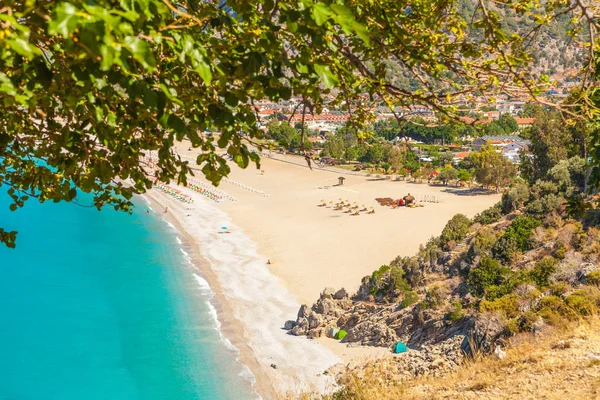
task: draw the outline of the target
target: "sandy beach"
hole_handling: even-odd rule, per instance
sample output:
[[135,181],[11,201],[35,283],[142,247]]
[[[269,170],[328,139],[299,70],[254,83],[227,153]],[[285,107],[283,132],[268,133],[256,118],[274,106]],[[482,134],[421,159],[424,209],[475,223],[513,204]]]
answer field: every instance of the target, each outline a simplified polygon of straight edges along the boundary
[[[180,189],[194,198],[194,204],[185,204],[153,189],[149,195],[159,211],[169,206],[167,217],[178,229],[194,250],[192,258],[215,293],[223,333],[240,352],[240,361],[249,367],[257,380],[255,387],[264,398],[272,398],[275,393],[289,393],[304,390],[326,391],[333,389],[333,381],[321,374],[330,366],[343,360],[386,355],[385,349],[351,348],[327,338],[316,341],[289,336],[281,329],[286,320],[295,319],[300,303],[312,304],[325,287],[345,288],[351,293],[357,289],[362,278],[399,255],[406,256],[414,254],[422,243],[440,232],[448,220],[458,212],[471,217],[499,201],[500,195],[467,195],[466,191],[450,187],[440,187],[389,180],[381,180],[334,169],[308,168],[302,158],[274,155],[262,158],[261,173],[252,166],[245,170],[232,165],[232,174],[218,186],[230,198],[217,203],[187,189]],[[375,197],[399,198],[409,193],[424,202],[424,207],[391,209],[377,204]],[[317,207],[322,202],[336,202],[341,198],[362,207],[374,208],[375,213],[352,216],[329,207]],[[182,143],[178,150],[183,157],[195,157]],[[343,186],[338,186],[338,177],[342,175],[346,178]],[[218,233],[227,225],[230,234]]]

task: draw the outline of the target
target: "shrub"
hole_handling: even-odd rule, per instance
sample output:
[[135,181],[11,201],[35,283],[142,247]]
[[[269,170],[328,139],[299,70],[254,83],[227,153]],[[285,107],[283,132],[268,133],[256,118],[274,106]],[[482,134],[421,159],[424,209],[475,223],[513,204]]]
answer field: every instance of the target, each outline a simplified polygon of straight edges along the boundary
[[565,282],[557,282],[550,284],[549,289],[550,289],[550,293],[555,296],[562,296],[572,290],[571,286]]
[[452,322],[456,322],[462,319],[464,316],[462,304],[459,302],[453,302],[446,316],[448,320]]
[[493,257],[505,264],[511,264],[516,258],[520,250],[516,239],[512,236],[502,235],[492,249],[492,253]]
[[511,263],[518,252],[528,250],[531,248],[531,243],[530,239],[533,229],[541,225],[541,222],[531,217],[523,216],[517,216],[506,230],[494,247],[492,251],[493,257],[507,264]]
[[411,290],[411,286],[404,277],[405,272],[402,268],[398,266],[393,266],[395,267],[391,267],[390,274],[390,279],[394,289],[400,291],[405,292]]
[[491,224],[497,222],[502,216],[502,210],[501,205],[497,204],[485,210],[478,214],[474,217],[473,222],[478,223],[485,225]]
[[592,271],[594,272],[590,272],[586,277],[586,283],[593,285],[600,286],[600,271]]
[[464,239],[468,232],[471,222],[469,218],[462,214],[456,214],[446,225],[441,234],[440,239],[440,243],[443,248],[447,250],[447,246],[451,241],[458,242]]
[[475,295],[481,297],[485,294],[486,289],[491,286],[499,284],[501,279],[503,270],[497,260],[487,257],[483,257],[476,268],[471,269],[468,276],[467,281],[471,289],[471,292]]
[[380,268],[372,273],[369,283],[371,288],[369,290],[372,295],[378,295],[389,289],[389,283],[384,279],[386,274],[390,269],[390,266],[386,265],[382,265]]
[[422,273],[421,266],[417,257],[404,257],[398,256],[389,264],[393,267],[400,267],[404,272],[404,277],[411,287],[415,287],[421,282],[422,278]]
[[555,272],[551,275],[549,279],[554,282],[558,282],[560,281],[565,282],[572,286],[577,284],[584,275],[584,269],[586,265],[582,254],[572,251],[568,251],[558,265]]
[[558,263],[553,257],[547,256],[538,262],[537,262],[534,268],[530,273],[531,277],[536,284],[540,287],[547,287],[549,284],[549,279],[552,274],[556,271]]
[[473,262],[477,256],[491,256],[491,251],[497,241],[497,237],[495,233],[492,228],[486,227],[478,231],[472,241],[467,254],[467,258],[469,262]]
[[493,300],[504,296],[510,294],[514,292],[518,285],[521,285],[530,282],[530,277],[527,273],[523,272],[512,273],[509,269],[505,268],[501,268],[500,272],[501,276],[499,280],[503,281],[497,285],[493,285],[488,287],[485,293],[485,298],[488,300]]
[[520,316],[518,320],[519,327],[520,331],[532,331],[535,323],[539,318],[539,317],[535,312],[531,311],[527,311]]
[[555,326],[560,326],[564,319],[559,313],[552,309],[547,307],[544,307],[538,311],[538,315],[543,318],[545,322],[549,324]]
[[565,256],[567,251],[567,247],[563,245],[560,245],[557,249],[554,254],[556,258],[560,260],[564,259]]
[[404,292],[405,296],[400,305],[401,305],[402,308],[405,308],[417,302],[418,300],[418,296],[416,292],[412,291],[406,291],[408,292]]
[[593,315],[597,311],[598,305],[600,302],[600,291],[596,288],[589,287],[587,288],[575,291],[565,298],[565,303],[570,307],[576,312],[581,315],[586,316]]
[[501,206],[504,213],[509,213],[513,211],[517,210],[522,207],[529,198],[530,194],[529,188],[526,183],[518,183],[503,194],[501,202]]
[[490,301],[486,300],[482,300],[478,307],[481,312],[501,312],[509,318],[513,318],[517,317],[520,313],[518,302],[519,297],[515,294],[510,294],[503,297]]
[[519,332],[519,325],[517,319],[512,319],[506,321],[502,329],[502,335],[505,336],[513,336]]
[[430,309],[438,309],[444,303],[443,294],[439,287],[435,287],[426,292],[425,298],[422,304],[423,308]]

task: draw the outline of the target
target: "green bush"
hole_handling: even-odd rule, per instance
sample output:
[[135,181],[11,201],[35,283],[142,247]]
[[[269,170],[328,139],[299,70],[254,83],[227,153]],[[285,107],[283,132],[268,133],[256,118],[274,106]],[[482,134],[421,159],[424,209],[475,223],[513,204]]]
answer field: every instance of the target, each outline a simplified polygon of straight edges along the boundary
[[384,279],[388,271],[390,271],[391,267],[387,265],[382,265],[379,269],[373,272],[370,279],[370,293],[375,296],[383,293],[389,290],[389,283]]
[[415,287],[420,284],[423,277],[422,275],[421,266],[417,257],[404,257],[398,256],[389,264],[393,267],[400,267],[404,272],[403,278],[406,280],[411,287]]
[[498,241],[492,250],[492,253],[495,258],[507,264],[512,263],[516,253],[531,249],[531,243],[530,239],[533,229],[541,225],[540,221],[531,217],[523,216],[522,215],[515,218],[510,226],[506,230],[502,236]]
[[562,296],[566,293],[570,291],[572,288],[568,283],[564,282],[556,282],[549,285],[550,292],[555,296]]
[[390,279],[394,289],[400,291],[405,292],[411,290],[411,286],[404,277],[405,272],[402,268],[398,266],[393,266],[390,271]]
[[487,228],[480,229],[472,240],[467,254],[467,258],[468,262],[473,262],[476,256],[491,256],[491,251],[497,241],[497,237],[495,233],[492,228],[486,227]]
[[502,211],[507,214],[513,211],[517,210],[522,207],[529,198],[530,194],[528,185],[525,183],[518,183],[503,194],[501,202]]
[[550,323],[556,325],[560,322],[559,320],[563,318],[574,319],[577,315],[573,309],[568,306],[560,297],[553,295],[542,297],[537,307],[539,311],[537,313]]
[[513,236],[505,234],[497,241],[492,249],[492,253],[493,257],[505,264],[512,264],[518,254],[520,250],[518,244],[516,240]]
[[438,309],[443,305],[444,301],[443,294],[440,288],[435,287],[426,292],[425,298],[422,304],[423,308],[428,309]]
[[486,300],[494,300],[496,299],[512,293],[518,285],[530,282],[532,280],[527,273],[522,271],[516,272],[514,273],[507,268],[501,268],[500,272],[502,276],[500,284],[489,286],[485,292],[485,296]]
[[593,315],[597,311],[600,300],[600,293],[597,288],[587,287],[587,288],[578,290],[572,293],[565,298],[565,303],[580,315],[585,316]]
[[593,285],[600,286],[600,271],[593,271],[586,276],[586,283]]
[[519,327],[520,331],[532,331],[535,323],[539,318],[539,317],[535,312],[531,311],[527,311],[520,316],[518,320]]
[[530,273],[531,277],[538,287],[547,287],[549,284],[549,277],[556,271],[558,263],[553,257],[547,256],[541,260],[537,262],[534,268]]
[[567,250],[566,246],[562,245],[560,245],[554,254],[556,258],[560,260],[564,259],[566,254]]
[[507,320],[502,329],[502,335],[505,336],[512,336],[516,335],[519,331],[519,324],[516,318],[515,319]]
[[418,300],[418,296],[416,292],[412,291],[411,291],[404,292],[405,296],[400,304],[402,308],[405,308],[417,302]]
[[486,300],[482,300],[479,305],[479,310],[482,312],[500,312],[505,314],[509,318],[513,318],[517,317],[520,313],[518,302],[519,296],[515,294],[510,294],[503,297],[490,301]]
[[471,222],[469,218],[462,214],[456,214],[446,225],[441,234],[440,239],[440,243],[443,249],[447,249],[448,244],[452,241],[457,242],[463,240],[466,236],[468,232]]
[[489,257],[483,257],[476,268],[471,269],[468,275],[467,282],[469,285],[472,293],[476,296],[481,297],[484,295],[487,288],[493,285],[497,285],[501,283],[502,274],[504,270],[497,261]]
[[446,316],[446,318],[452,322],[456,322],[462,319],[464,316],[462,304],[459,302],[453,302]]
[[491,224],[499,221],[502,216],[502,210],[500,205],[497,204],[485,210],[478,214],[474,217],[473,222],[478,223],[485,225]]

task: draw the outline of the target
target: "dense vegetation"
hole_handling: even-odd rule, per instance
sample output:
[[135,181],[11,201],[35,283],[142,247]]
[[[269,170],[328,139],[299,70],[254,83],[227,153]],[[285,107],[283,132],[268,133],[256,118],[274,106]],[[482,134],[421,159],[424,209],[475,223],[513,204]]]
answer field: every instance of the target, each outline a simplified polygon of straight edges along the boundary
[[375,289],[371,293],[375,302],[398,302],[401,308],[417,303],[422,309],[435,309],[448,324],[457,323],[465,318],[493,320],[502,327],[494,336],[495,340],[524,331],[540,330],[544,325],[561,325],[570,320],[600,313],[600,222],[597,197],[586,198],[582,194],[586,185],[586,172],[589,168],[582,157],[582,144],[589,140],[589,131],[559,125],[559,115],[548,113],[532,129],[533,154],[529,166],[504,192],[500,203],[482,212],[471,220],[460,214],[451,219],[438,237],[432,238],[414,257],[398,257],[390,265],[381,268],[363,283]]

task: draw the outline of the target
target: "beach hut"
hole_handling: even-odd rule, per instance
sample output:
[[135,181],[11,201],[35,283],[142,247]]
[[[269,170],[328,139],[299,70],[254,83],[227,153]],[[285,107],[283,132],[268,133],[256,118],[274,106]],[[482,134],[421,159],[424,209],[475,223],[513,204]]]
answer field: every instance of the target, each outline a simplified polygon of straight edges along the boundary
[[400,342],[397,342],[396,347],[395,345],[394,352],[397,354],[407,352],[407,347],[404,343]]
[[334,339],[338,340],[342,340],[347,334],[347,332],[343,330],[339,330],[339,331],[335,333],[334,338]]
[[338,333],[339,329],[335,327],[331,327],[333,328],[330,328],[327,334],[328,337],[333,338],[334,338],[337,333]]

